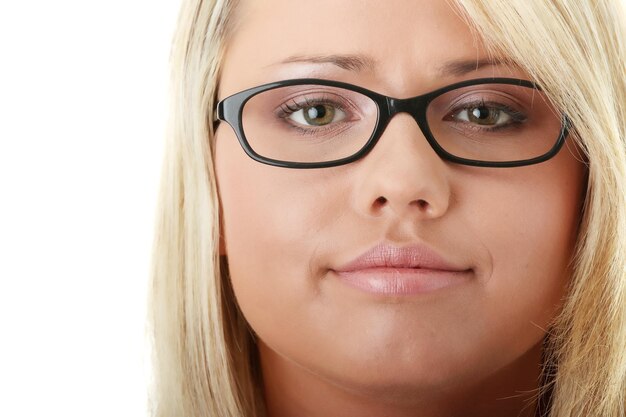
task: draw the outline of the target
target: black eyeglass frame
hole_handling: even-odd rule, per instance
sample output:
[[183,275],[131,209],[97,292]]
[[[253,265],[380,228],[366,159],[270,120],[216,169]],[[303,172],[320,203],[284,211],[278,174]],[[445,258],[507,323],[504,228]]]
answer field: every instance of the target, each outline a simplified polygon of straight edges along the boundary
[[[458,82],[412,98],[398,99],[380,94],[359,86],[337,81],[312,78],[301,78],[274,82],[247,89],[221,100],[217,106],[217,120],[227,122],[234,130],[241,146],[249,157],[258,162],[278,167],[304,169],[333,167],[350,163],[362,158],[370,152],[379,140],[392,118],[399,113],[409,113],[414,119],[432,148],[444,160],[463,165],[500,168],[526,166],[543,162],[555,156],[563,145],[570,129],[570,122],[566,115],[562,116],[560,133],[553,147],[544,154],[530,159],[511,161],[485,161],[463,158],[450,154],[438,144],[429,128],[426,115],[428,106],[434,99],[447,92],[464,87],[482,84],[502,84],[522,86],[542,90],[532,81],[510,78],[481,78]],[[247,141],[243,127],[243,109],[246,102],[256,95],[269,90],[294,85],[318,85],[342,88],[362,94],[372,100],[377,105],[378,117],[372,135],[361,149],[353,155],[336,160],[321,162],[294,162],[277,160],[264,157],[256,153]]]

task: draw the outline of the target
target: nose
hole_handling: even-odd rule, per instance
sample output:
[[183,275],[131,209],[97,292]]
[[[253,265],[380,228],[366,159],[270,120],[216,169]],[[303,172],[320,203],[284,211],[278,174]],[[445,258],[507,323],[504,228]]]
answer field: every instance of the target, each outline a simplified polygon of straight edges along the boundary
[[439,218],[447,212],[450,200],[449,166],[435,152],[425,138],[414,119],[406,113],[400,113],[392,119],[372,151],[360,161],[357,183],[355,189],[355,198],[356,210],[364,215],[377,217],[387,215],[393,215],[423,220]]

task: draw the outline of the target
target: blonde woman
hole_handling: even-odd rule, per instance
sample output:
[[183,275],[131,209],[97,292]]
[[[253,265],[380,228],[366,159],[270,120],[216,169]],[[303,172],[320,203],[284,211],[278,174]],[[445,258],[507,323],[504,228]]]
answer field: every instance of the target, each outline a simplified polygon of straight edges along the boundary
[[481,416],[620,417],[625,416],[626,350],[626,38],[624,3],[617,0],[415,0],[219,1],[185,0],[173,49],[172,119],[164,167],[153,266],[152,309],[155,367],[154,416],[385,417]]

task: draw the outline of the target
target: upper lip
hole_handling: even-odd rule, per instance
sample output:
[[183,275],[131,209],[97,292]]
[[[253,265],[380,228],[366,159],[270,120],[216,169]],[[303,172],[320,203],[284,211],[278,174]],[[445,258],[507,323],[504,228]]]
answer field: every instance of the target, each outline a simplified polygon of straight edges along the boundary
[[469,270],[471,268],[465,268],[451,263],[447,261],[435,251],[424,245],[419,244],[410,246],[398,247],[383,243],[380,243],[351,261],[335,269],[336,272],[349,272],[367,269],[378,268],[410,268],[460,272]]

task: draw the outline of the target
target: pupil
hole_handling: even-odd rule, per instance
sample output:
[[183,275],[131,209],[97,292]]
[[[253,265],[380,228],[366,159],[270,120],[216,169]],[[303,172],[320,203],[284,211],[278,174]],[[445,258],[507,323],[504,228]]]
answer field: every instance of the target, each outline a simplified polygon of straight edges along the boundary
[[479,124],[484,125],[489,125],[496,124],[499,117],[499,111],[495,109],[490,109],[487,107],[478,107],[471,110],[470,117],[473,121]]
[[321,105],[319,105],[314,107],[310,107],[307,112],[308,114],[308,118],[311,119],[324,118],[326,111],[325,107]]
[[486,119],[489,117],[489,113],[488,109],[487,109],[483,107],[479,108],[475,108],[472,113],[475,119]]

